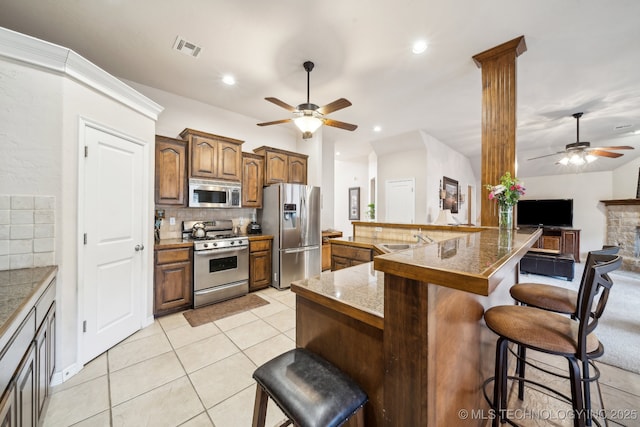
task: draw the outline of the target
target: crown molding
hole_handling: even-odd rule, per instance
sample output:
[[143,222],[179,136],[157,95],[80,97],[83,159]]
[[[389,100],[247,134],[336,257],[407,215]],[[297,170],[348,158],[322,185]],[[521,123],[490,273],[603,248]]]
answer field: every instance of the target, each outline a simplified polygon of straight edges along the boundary
[[101,93],[156,121],[164,108],[70,49],[4,28],[0,27],[0,57],[6,57],[17,61],[65,75],[88,86]]

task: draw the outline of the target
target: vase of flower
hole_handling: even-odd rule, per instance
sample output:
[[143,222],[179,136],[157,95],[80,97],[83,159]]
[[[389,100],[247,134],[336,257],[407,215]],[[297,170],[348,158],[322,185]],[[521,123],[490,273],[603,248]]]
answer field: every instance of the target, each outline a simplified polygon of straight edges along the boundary
[[489,196],[489,200],[497,201],[499,216],[498,221],[500,230],[509,230],[513,229],[513,207],[518,201],[521,196],[525,194],[525,189],[522,183],[516,177],[511,176],[510,172],[506,172],[500,179],[500,184],[494,185],[486,184],[486,188],[490,191]]
[[499,205],[499,228],[502,230],[509,230],[513,229],[513,206],[509,205]]

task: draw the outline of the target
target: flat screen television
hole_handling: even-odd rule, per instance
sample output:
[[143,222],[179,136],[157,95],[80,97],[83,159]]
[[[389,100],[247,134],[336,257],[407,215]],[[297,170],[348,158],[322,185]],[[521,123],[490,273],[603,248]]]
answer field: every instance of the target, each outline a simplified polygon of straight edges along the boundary
[[539,226],[550,227],[573,227],[573,199],[542,199],[540,200],[520,200],[517,205],[517,225],[520,227],[535,227]]

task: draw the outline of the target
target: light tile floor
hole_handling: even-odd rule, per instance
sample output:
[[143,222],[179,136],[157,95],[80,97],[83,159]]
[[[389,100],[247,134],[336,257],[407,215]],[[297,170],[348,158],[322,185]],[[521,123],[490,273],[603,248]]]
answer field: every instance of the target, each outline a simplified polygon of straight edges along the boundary
[[[259,292],[270,304],[198,327],[192,328],[181,313],[158,318],[153,324],[131,336],[85,366],[82,371],[66,382],[53,388],[44,419],[44,426],[187,426],[243,427],[251,425],[255,388],[252,372],[261,364],[295,346],[295,294],[269,288]],[[640,426],[640,376],[599,363],[602,371],[601,384],[606,408],[623,418],[611,426]],[[567,408],[544,394],[531,391],[526,394],[526,407],[548,410]],[[518,421],[527,426],[559,426],[572,425],[569,420],[534,419],[530,416]],[[279,425],[284,419],[282,412],[270,401],[267,413],[267,426]],[[558,362],[530,352],[528,357],[564,368],[563,359]],[[510,407],[519,408],[518,403],[510,398]],[[541,411],[542,417],[553,412]]]

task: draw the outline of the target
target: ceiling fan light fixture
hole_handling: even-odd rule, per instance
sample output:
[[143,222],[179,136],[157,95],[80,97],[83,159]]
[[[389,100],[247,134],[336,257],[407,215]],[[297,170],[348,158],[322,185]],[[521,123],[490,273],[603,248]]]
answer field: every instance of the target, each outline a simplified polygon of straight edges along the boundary
[[598,157],[590,154],[588,154],[585,157],[585,161],[586,159],[587,163],[590,163],[596,160],[597,158]]
[[311,137],[314,132],[322,125],[322,121],[314,115],[312,111],[305,111],[302,115],[294,119],[294,123],[303,134],[303,139],[307,139]]
[[558,163],[565,166],[569,163],[569,157],[566,156],[564,157],[560,160],[559,159]]

